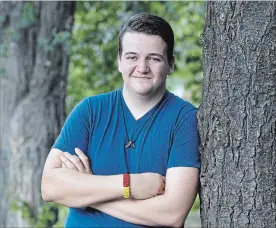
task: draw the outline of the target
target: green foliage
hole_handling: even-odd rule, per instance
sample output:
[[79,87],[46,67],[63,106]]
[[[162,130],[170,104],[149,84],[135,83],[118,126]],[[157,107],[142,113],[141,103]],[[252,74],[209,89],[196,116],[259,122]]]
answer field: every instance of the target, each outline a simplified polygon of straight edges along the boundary
[[[54,203],[47,203],[45,204],[40,208],[38,217],[35,216],[32,210],[29,205],[25,202],[20,200],[16,200],[12,202],[11,208],[16,212],[20,212],[23,220],[26,220],[31,226],[35,228],[42,227],[53,227],[58,221],[59,210],[63,210],[61,209],[64,208]],[[59,222],[58,224],[62,223],[62,222],[66,218],[62,217]],[[60,226],[63,227],[63,224]]]
[[31,209],[30,208],[26,202],[18,200],[17,200],[13,202],[12,203],[11,207],[14,212],[21,212],[22,218],[27,221],[30,225],[34,226],[35,225],[35,221],[34,216]]
[[121,5],[116,2],[86,2],[83,4],[78,3],[79,9],[75,16],[75,25],[73,33],[73,40],[72,53],[70,61],[70,68],[68,88],[67,107],[69,107],[68,112],[75,106],[76,102],[80,101],[83,97],[112,90],[118,87],[121,83],[121,78],[117,70],[116,61],[117,54],[116,49],[117,41],[116,43],[117,30],[119,26],[119,21],[116,13],[119,11]]
[[58,45],[64,45],[67,52],[68,53],[72,52],[71,51],[72,42],[71,37],[71,33],[68,31],[61,31],[57,33],[55,31],[53,34],[53,39],[51,43],[52,48],[53,47],[56,47]]
[[58,219],[57,223],[54,224],[53,228],[57,228],[64,227],[64,224],[69,211],[69,209],[68,208],[64,206],[58,205],[59,212],[58,216],[59,214],[59,221]]
[[201,101],[201,87],[203,74],[202,73],[202,48],[200,38],[201,33],[203,29],[205,8],[203,2],[175,2],[172,6],[172,11],[178,12],[173,14],[172,13],[172,18],[168,21],[173,21],[172,26],[175,32],[175,37],[176,43],[175,47],[176,63],[176,70],[174,74],[173,73],[174,77],[182,78],[184,83],[185,89],[191,93],[191,101],[196,104],[199,104]]
[[54,51],[57,46],[62,44],[69,55],[71,52],[72,40],[71,33],[67,31],[61,31],[59,32],[52,32],[52,35],[47,40],[46,38],[42,39],[38,39],[38,47],[47,52],[50,51]]
[[197,196],[194,203],[192,208],[191,211],[199,211],[200,209],[200,199],[198,195]]
[[21,17],[18,24],[19,28],[27,28],[33,25],[37,20],[37,12],[35,11],[34,2],[25,2],[23,6],[22,13],[21,12]]
[[59,207],[54,203],[46,203],[41,209],[39,216],[35,224],[35,227],[52,227],[58,220],[58,215]]

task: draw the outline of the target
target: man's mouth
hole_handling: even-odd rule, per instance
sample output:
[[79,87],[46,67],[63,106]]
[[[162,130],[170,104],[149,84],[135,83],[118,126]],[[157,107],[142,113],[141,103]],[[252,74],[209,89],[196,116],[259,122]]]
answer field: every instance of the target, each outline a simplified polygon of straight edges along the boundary
[[132,76],[132,77],[140,79],[152,79],[149,77],[142,77],[136,76]]

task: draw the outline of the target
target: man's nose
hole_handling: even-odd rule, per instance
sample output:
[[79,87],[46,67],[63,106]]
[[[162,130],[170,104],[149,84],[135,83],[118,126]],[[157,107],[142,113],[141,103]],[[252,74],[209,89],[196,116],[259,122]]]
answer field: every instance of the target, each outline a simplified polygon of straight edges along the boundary
[[149,71],[149,67],[147,61],[148,60],[140,60],[139,62],[138,60],[137,66],[137,68],[136,66],[138,72],[141,73],[147,73]]

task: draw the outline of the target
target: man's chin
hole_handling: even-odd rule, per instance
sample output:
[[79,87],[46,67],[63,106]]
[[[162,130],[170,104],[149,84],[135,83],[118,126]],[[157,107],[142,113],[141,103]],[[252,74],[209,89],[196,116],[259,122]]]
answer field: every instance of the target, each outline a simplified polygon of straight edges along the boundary
[[131,91],[132,94],[134,94],[145,97],[151,97],[159,94],[162,93],[162,89],[160,88],[158,89],[154,87],[150,86],[143,85],[145,86],[132,86],[128,87],[129,92]]
[[134,90],[136,94],[143,96],[148,96],[152,94],[153,93],[152,89],[148,89],[142,88],[141,89],[135,88]]

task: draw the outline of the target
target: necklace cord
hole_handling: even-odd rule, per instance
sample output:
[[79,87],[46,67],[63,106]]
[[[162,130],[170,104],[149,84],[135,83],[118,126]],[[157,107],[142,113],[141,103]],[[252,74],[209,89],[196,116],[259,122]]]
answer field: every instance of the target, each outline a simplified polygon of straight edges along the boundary
[[[135,143],[139,136],[142,131],[149,121],[150,120],[155,116],[154,114],[158,115],[154,112],[152,113],[138,133],[135,139],[135,140],[131,141],[129,136],[126,124],[125,115],[123,106],[122,101],[123,97],[122,92],[121,90],[120,103],[120,105],[122,110],[124,126],[127,137],[128,142],[125,146],[124,151],[125,162],[127,170],[128,174],[129,173],[129,169],[127,159],[126,149],[129,147],[131,148],[135,148]],[[160,106],[165,96],[165,94],[160,101],[158,103],[156,107],[157,109]]]
[[[136,136],[137,137],[133,140],[130,140],[130,139],[127,128],[126,123],[124,111],[122,103],[122,97],[121,99],[121,106],[123,115],[124,125],[127,136],[128,143],[131,142],[135,145],[135,143],[137,140],[140,134],[149,121],[152,119],[155,113],[154,111],[149,118],[147,120]],[[158,107],[160,105],[161,101],[160,101],[157,106]]]

